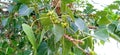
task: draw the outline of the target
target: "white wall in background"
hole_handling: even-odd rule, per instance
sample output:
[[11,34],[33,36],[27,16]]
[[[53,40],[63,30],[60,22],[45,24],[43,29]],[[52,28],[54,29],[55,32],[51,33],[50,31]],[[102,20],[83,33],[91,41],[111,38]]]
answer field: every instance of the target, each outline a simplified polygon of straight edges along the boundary
[[88,0],[90,3],[94,5],[94,7],[98,9],[99,10],[103,10],[104,7],[112,3],[114,3],[112,2],[116,0]]
[[[108,41],[103,45],[101,45],[95,44],[95,51],[97,54],[98,55],[120,55],[120,43],[119,43],[115,40],[111,38],[110,37],[110,41]],[[114,1],[116,0],[87,0],[92,4],[93,4],[94,7],[99,10],[103,10],[104,7],[110,4]],[[93,1],[95,2],[92,2]],[[98,4],[95,4],[96,3]]]
[[119,43],[113,39],[111,37],[109,42],[108,40],[104,45],[101,45],[95,44],[95,50],[97,54],[98,55],[120,55],[120,43]]
[[9,0],[0,0],[2,2],[7,2],[11,0]]

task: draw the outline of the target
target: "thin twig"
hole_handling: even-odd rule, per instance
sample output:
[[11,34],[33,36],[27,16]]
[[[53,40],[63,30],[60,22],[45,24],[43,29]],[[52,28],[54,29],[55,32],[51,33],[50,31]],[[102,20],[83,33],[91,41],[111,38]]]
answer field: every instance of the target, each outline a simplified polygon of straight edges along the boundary
[[70,41],[78,48],[82,51],[87,55],[89,55],[89,53],[87,53],[84,49],[80,47],[77,43],[83,43],[83,41],[82,40],[78,40],[74,39],[70,36],[66,34],[64,34],[64,37]]
[[82,44],[83,42],[83,41],[75,39],[66,34],[64,34],[64,37],[72,42],[78,43]]
[[89,29],[97,29],[97,27],[95,26],[88,26]]

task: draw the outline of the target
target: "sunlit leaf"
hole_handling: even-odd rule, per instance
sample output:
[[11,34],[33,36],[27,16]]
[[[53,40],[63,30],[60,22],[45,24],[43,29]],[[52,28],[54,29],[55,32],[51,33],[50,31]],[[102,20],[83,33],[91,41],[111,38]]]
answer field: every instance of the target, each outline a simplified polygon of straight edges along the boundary
[[66,4],[69,3],[73,2],[75,0],[62,0],[62,2]]
[[104,17],[109,13],[106,11],[97,11],[96,14],[98,16]]
[[102,40],[106,41],[109,37],[109,33],[108,33],[107,29],[100,29],[95,32],[95,37],[101,40]]
[[119,7],[119,5],[117,4],[112,4],[107,7],[110,9],[118,9]]
[[97,23],[100,25],[106,25],[110,23],[111,23],[111,21],[105,17],[101,17],[103,18],[99,19]]
[[25,24],[22,24],[23,31],[24,31],[27,36],[28,39],[34,48],[36,48],[36,40],[32,29],[29,25]]

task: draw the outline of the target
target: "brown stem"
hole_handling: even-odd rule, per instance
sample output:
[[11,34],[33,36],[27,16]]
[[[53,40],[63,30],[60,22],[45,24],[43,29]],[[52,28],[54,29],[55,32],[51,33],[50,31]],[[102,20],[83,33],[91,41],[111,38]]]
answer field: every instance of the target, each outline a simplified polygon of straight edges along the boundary
[[88,26],[89,29],[97,29],[97,27],[93,26]]
[[82,44],[84,42],[82,40],[78,40],[73,38],[66,34],[64,34],[64,37],[72,42],[78,43]]
[[84,42],[82,40],[78,40],[73,38],[70,36],[66,34],[64,34],[64,37],[73,43],[76,47],[82,51],[87,55],[89,55],[89,53],[88,53],[82,48],[76,43],[78,43],[82,44]]

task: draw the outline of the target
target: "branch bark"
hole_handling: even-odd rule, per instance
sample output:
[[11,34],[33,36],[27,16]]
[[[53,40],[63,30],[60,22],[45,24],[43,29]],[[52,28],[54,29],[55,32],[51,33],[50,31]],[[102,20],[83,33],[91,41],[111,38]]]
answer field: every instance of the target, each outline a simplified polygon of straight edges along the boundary
[[66,34],[64,34],[64,38],[65,38],[72,42],[76,47],[82,51],[84,51],[82,52],[86,54],[87,55],[91,55],[87,52],[82,48],[78,45],[78,43],[82,44],[84,42],[82,40],[78,40],[73,38],[70,36]]

